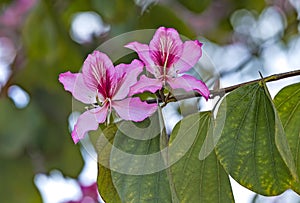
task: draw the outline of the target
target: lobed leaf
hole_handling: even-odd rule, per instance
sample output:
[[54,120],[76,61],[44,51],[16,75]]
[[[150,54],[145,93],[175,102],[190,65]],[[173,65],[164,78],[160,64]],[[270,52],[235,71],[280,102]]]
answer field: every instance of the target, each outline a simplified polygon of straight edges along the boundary
[[91,133],[94,134],[99,135],[100,133],[100,136],[96,136],[92,135],[93,137],[97,137],[96,146],[98,157],[98,175],[97,179],[98,189],[100,194],[102,198],[105,202],[112,202],[116,203],[121,202],[120,198],[113,184],[112,180],[111,171],[109,168],[109,164],[110,154],[112,147],[113,140],[117,131],[117,129],[116,125],[113,125],[109,126],[101,132],[101,130]]
[[[294,158],[295,163],[297,170],[298,177],[300,177],[300,83],[290,85],[284,88],[275,96],[274,101],[277,110],[280,118],[282,122],[285,133],[292,153]],[[293,189],[300,195],[300,183],[296,181],[293,185]]]
[[110,160],[110,164],[112,172],[112,179],[120,197],[122,202],[171,202],[172,199],[168,177],[164,161],[160,149],[160,138],[161,130],[154,130],[159,128],[159,124],[156,113],[151,120],[147,119],[139,123],[125,122],[118,126],[118,130],[115,136],[114,142],[114,146],[111,152]]
[[220,136],[219,142],[216,147],[216,153],[221,163],[227,172],[238,182],[242,185],[253,191],[263,195],[277,195],[290,188],[292,183],[296,177],[295,171],[295,167],[292,160],[293,159],[286,141],[284,133],[282,129],[281,123],[274,108],[272,101],[264,85],[260,83],[253,84],[241,87],[228,94],[221,104],[219,112],[216,121],[216,128],[218,128],[220,118],[225,117],[225,124]]
[[[181,159],[171,166],[171,170],[174,184],[180,202],[234,202],[234,200],[228,175],[218,161],[214,150],[206,159],[202,160],[199,159],[199,153],[207,136],[212,136],[212,116],[211,112],[203,112],[190,115],[180,121],[175,127],[171,135],[169,147],[170,151],[169,158],[174,161],[174,156],[181,156]],[[188,150],[182,150],[188,146]]]

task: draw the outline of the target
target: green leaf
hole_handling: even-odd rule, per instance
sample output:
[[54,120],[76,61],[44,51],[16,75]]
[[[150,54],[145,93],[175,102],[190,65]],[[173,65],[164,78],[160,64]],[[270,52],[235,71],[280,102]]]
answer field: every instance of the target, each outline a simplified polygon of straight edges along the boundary
[[180,3],[190,10],[196,13],[200,13],[202,12],[210,5],[211,1],[212,0],[178,0]]
[[116,203],[121,202],[121,201],[112,181],[111,171],[109,168],[109,162],[112,145],[117,129],[116,125],[111,125],[106,128],[105,128],[102,133],[101,129],[97,131],[91,133],[91,137],[96,138],[97,138],[95,146],[96,146],[98,157],[98,178],[97,176],[98,189],[101,196],[104,201],[109,203],[110,202]]
[[[297,170],[298,177],[300,177],[300,83],[290,85],[282,89],[275,97],[274,102],[280,118],[282,122],[291,151],[293,155]],[[300,195],[300,183],[296,181],[293,185],[293,189]]]
[[170,137],[169,151],[170,151],[169,157],[171,161],[176,161],[180,156],[181,158],[171,166],[171,170],[174,184],[180,202],[223,202],[234,202],[234,200],[228,175],[218,161],[214,151],[204,160],[199,160],[199,153],[206,137],[211,136],[212,122],[211,112],[203,112],[199,113],[196,113],[186,117],[178,123],[176,125]]
[[[218,125],[223,122],[225,116],[225,124],[216,147],[216,153],[221,163],[227,172],[238,182],[242,185],[253,191],[263,195],[277,195],[290,188],[293,181],[296,175],[294,174],[295,168],[291,161],[284,161],[293,159],[286,141],[284,133],[281,129],[282,127],[269,95],[263,84],[259,83],[253,84],[241,87],[235,90],[225,97],[220,106],[221,111],[217,114],[216,129],[218,129]],[[276,141],[282,140],[283,142],[279,145]]]
[[266,94],[273,108],[275,119],[275,143],[278,150],[284,162],[285,162],[289,169],[292,175],[295,180],[298,180],[298,177],[294,160],[293,161],[293,156],[291,152],[290,147],[286,138],[283,126],[278,114],[277,109],[276,111],[275,105],[265,83],[263,81],[263,86]]
[[112,176],[113,182],[121,198],[122,202],[164,202],[168,203],[172,201],[168,177],[164,161],[160,149],[160,135],[161,133],[157,113],[155,115],[144,121],[139,123],[123,122],[119,125],[114,141],[114,146],[111,153],[110,162],[110,166],[112,170]]

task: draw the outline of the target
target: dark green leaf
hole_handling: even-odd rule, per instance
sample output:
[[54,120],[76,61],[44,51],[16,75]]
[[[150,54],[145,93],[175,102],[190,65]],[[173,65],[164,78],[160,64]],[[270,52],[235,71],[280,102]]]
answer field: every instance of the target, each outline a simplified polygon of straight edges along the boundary
[[109,168],[109,163],[110,155],[114,138],[117,131],[117,129],[116,125],[111,125],[104,129],[103,131],[100,129],[96,131],[91,133],[91,137],[95,146],[97,150],[98,158],[98,175],[97,179],[98,187],[99,192],[104,201],[108,203],[111,202],[116,203],[121,202],[121,201],[112,181],[111,171]]
[[112,170],[112,176],[113,182],[121,198],[122,202],[164,202],[168,203],[172,201],[168,177],[164,161],[160,151],[160,128],[157,116],[156,115],[151,117],[152,118],[150,124],[148,119],[136,125],[131,122],[123,122],[119,125],[114,142],[114,147],[112,150],[110,160],[110,166]]
[[[283,125],[286,135],[291,151],[293,155],[297,170],[298,177],[300,177],[300,82],[286,87],[281,90],[275,97],[274,102]],[[293,183],[293,189],[300,194],[300,182]]]
[[[263,195],[277,195],[290,188],[292,183],[296,177],[295,171],[295,167],[292,161],[292,156],[286,143],[285,136],[278,118],[268,93],[263,84],[259,83],[254,84],[241,87],[235,90],[225,97],[220,106],[221,111],[217,114],[216,129],[225,116],[225,124],[218,143],[216,147],[216,152],[221,163],[229,174],[238,182],[242,185],[253,191]],[[279,139],[283,143],[278,144]]]
[[180,201],[189,203],[192,202],[234,202],[234,200],[228,175],[218,161],[214,151],[204,160],[199,160],[199,153],[202,147],[206,137],[211,136],[212,123],[211,112],[204,112],[202,113],[197,113],[186,117],[176,125],[170,137],[169,152],[170,152],[169,156],[170,160],[175,161],[180,157],[180,159],[171,166],[171,172],[177,195]]

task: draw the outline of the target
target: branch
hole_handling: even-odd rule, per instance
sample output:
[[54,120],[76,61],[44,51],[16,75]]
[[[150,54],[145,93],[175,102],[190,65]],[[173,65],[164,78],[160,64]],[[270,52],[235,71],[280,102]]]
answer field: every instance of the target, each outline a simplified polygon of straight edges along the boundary
[[[223,89],[217,90],[210,90],[210,98],[214,98],[216,96],[224,95],[224,93],[227,93],[232,91],[240,87],[251,84],[259,82],[263,80],[265,82],[270,82],[286,78],[300,75],[300,70],[297,70],[293,71],[283,73],[277,74],[276,74],[263,78],[250,81],[227,87]],[[172,101],[178,101],[186,99],[198,97],[202,97],[202,95],[197,92],[192,93],[194,94],[183,95],[179,95],[173,98],[172,97]],[[157,103],[157,100],[157,99],[151,99],[145,101],[149,104],[153,103]],[[159,102],[162,102],[162,100],[160,99],[158,99]]]

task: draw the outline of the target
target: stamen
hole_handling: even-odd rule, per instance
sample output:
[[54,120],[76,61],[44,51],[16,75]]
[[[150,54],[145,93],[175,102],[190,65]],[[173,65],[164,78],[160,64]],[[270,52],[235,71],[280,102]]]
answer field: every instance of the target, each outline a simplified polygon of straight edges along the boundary
[[96,102],[98,103],[95,103],[102,107],[104,102],[106,101],[102,102],[100,101],[98,95],[96,95]]
[[[164,60],[163,72],[163,76],[165,77],[167,74],[167,66],[169,55],[169,51],[170,47],[168,46],[167,46],[166,55],[165,62]],[[165,83],[165,78],[164,77],[163,83],[164,87],[165,85],[166,81]],[[167,45],[169,44],[167,40]]]
[[111,99],[109,98],[108,98],[105,100],[109,102],[109,111],[107,117],[107,125],[111,124],[110,123],[110,118],[112,111]]
[[94,109],[98,107],[96,104],[92,104],[91,106],[87,106],[86,105],[85,110],[90,110]]

